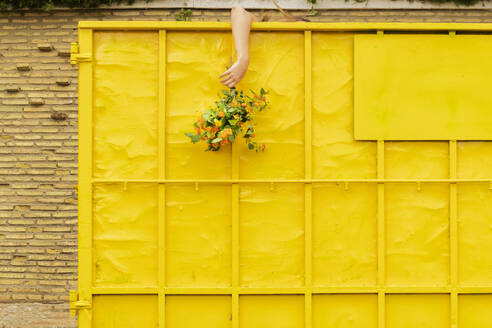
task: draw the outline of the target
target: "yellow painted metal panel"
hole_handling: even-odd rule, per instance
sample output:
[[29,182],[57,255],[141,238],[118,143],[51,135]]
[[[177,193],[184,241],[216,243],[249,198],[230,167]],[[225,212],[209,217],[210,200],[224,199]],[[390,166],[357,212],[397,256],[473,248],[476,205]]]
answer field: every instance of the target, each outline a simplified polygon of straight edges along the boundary
[[167,189],[166,202],[166,248],[167,270],[166,280],[168,286],[191,287],[226,287],[231,285],[231,188],[227,186],[201,185],[197,191],[194,185],[168,185]]
[[239,303],[240,307],[239,314],[239,326],[242,328],[304,328],[304,300],[302,296],[260,296],[255,295],[253,296],[241,296]]
[[192,327],[209,328],[227,328],[231,327],[231,296],[197,296],[191,295],[189,296],[168,296],[166,299],[166,328],[188,328]]
[[158,101],[158,34],[154,32],[116,32],[94,32],[94,100],[93,104],[94,126],[94,178],[157,178],[157,123]]
[[459,277],[460,285],[467,286],[492,286],[492,191],[487,184],[459,184],[458,191],[459,253]]
[[478,141],[474,142],[468,141],[466,142],[460,142],[457,144],[458,156],[457,155],[458,163],[458,178],[483,178],[487,179],[492,178],[492,141]]
[[459,298],[459,328],[487,328],[492,327],[492,317],[491,313],[492,305],[492,294],[486,294],[482,295],[461,295]]
[[215,102],[222,87],[217,78],[231,63],[231,38],[230,33],[218,32],[198,32],[194,33],[174,32],[167,32],[167,81],[166,98],[167,102],[166,121],[166,138],[167,142],[166,153],[166,177],[170,179],[184,178],[205,179],[220,179],[231,178],[230,147],[226,147],[219,152],[203,152],[206,147],[203,143],[192,145],[187,137],[183,136],[185,132],[193,131],[192,123],[199,118],[201,114]]
[[357,35],[355,39],[355,138],[366,140],[384,139],[391,140],[492,140],[492,98],[489,93],[489,87],[492,83],[492,66],[489,59],[492,52],[492,35],[431,35],[411,34],[401,35],[389,34],[387,35]]
[[[221,86],[217,77],[231,62],[233,47],[228,24],[156,22],[98,22],[92,51],[92,29],[81,29],[81,50],[89,59],[80,65],[80,211],[80,262],[79,299],[81,328],[145,326],[158,327],[378,327],[470,327],[490,324],[475,318],[490,305],[488,297],[477,297],[479,293],[492,293],[491,192],[490,188],[492,151],[491,141],[361,141],[354,139],[354,84],[358,70],[354,68],[354,33],[321,32],[382,27],[421,29],[430,25],[334,24],[255,24],[251,38],[251,67],[238,89],[270,88],[271,108],[258,115],[258,140],[267,144],[266,153],[249,152],[241,142],[218,153],[203,152],[204,146],[192,145],[184,134],[203,109],[214,103]],[[459,25],[445,24],[434,29]]]
[[246,287],[299,287],[304,285],[304,189],[302,185],[282,184],[271,185],[257,184],[253,185],[240,185],[240,192],[239,215],[240,219],[239,244],[240,285]]
[[315,286],[375,286],[377,275],[377,198],[376,185],[372,184],[315,184],[313,188],[313,282]]
[[450,309],[450,305],[449,296],[444,294],[426,295],[410,295],[406,294],[396,295],[395,294],[386,296],[386,327],[391,328],[450,328],[450,322],[449,315]]
[[94,261],[94,286],[133,286],[148,287],[157,285],[157,186],[153,184],[127,184],[127,191],[122,184],[96,185],[94,189],[94,223],[93,227]]
[[354,77],[353,64],[353,34],[339,34],[313,33],[313,79],[312,83],[313,93],[313,122],[312,126],[313,154],[313,177],[318,178],[376,178],[376,146],[374,142],[363,142],[354,140],[353,131],[353,81]]
[[157,327],[157,297],[149,295],[102,295],[94,297],[93,327],[118,328],[153,328]]
[[385,201],[386,205],[385,214],[386,256],[385,260],[386,276],[386,284],[393,286],[404,286],[408,285],[427,286],[443,286],[449,284],[449,189],[447,185],[441,184],[424,184],[419,192],[417,184],[387,184],[385,188]]
[[258,90],[261,86],[269,91],[270,108],[257,115],[257,126],[255,130],[257,142],[267,144],[268,151],[255,153],[248,150],[244,142],[240,140],[239,150],[240,154],[239,176],[246,179],[271,178],[304,178],[304,33],[259,33],[252,34],[250,44],[250,64],[246,76],[238,85],[238,89],[249,89]]
[[378,304],[377,294],[340,294],[336,295],[315,295],[313,298],[313,328],[349,328],[353,327],[362,328],[377,328],[378,324],[377,310]]
[[395,178],[436,179],[446,179],[449,175],[449,157],[448,142],[385,142],[385,177],[390,179]]

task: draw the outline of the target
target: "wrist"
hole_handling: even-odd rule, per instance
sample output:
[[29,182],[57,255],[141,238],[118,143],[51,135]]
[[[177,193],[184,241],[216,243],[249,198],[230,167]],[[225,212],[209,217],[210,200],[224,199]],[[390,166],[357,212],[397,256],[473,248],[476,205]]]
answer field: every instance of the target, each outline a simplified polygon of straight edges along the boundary
[[238,57],[237,61],[241,63],[247,63],[245,64],[249,63],[249,56],[238,56]]

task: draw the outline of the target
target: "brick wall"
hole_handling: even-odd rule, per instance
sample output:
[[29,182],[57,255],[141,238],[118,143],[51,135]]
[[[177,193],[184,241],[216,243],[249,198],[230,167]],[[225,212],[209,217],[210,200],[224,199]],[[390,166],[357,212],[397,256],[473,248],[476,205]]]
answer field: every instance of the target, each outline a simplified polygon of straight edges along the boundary
[[[72,67],[69,62],[69,43],[77,40],[77,21],[82,20],[174,20],[175,10],[141,9],[92,10],[13,13],[0,13],[0,328],[31,327],[76,327],[76,321],[68,315],[68,289],[76,289],[77,269],[77,196],[73,188],[77,181],[77,67]],[[321,12],[313,21],[336,22],[340,21],[419,22],[492,22],[492,10],[334,10]],[[192,16],[193,21],[228,21],[229,13],[225,10],[194,10]],[[281,16],[275,11],[256,12],[268,16],[270,21],[281,20]],[[297,12],[298,16],[307,12]]]

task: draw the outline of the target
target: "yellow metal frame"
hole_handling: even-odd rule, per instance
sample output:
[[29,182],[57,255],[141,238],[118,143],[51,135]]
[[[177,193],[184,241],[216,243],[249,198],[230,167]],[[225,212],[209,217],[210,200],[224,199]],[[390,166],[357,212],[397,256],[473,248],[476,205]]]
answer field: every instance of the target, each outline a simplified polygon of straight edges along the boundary
[[[448,33],[452,31],[477,32],[492,31],[492,24],[482,24],[380,23],[253,23],[253,31],[304,31],[305,41],[305,179],[239,179],[239,150],[235,146],[232,151],[232,179],[214,180],[166,179],[165,161],[166,61],[166,34],[168,30],[230,30],[230,23],[200,22],[173,22],[79,21],[80,53],[89,54],[89,61],[85,55],[79,63],[79,117],[79,221],[78,239],[79,263],[78,298],[83,306],[72,308],[79,310],[79,326],[85,328],[92,327],[92,305],[93,295],[108,294],[147,294],[158,295],[159,328],[165,327],[165,295],[230,295],[232,299],[232,328],[239,328],[239,295],[254,294],[301,294],[305,296],[305,327],[312,327],[312,294],[365,293],[378,294],[378,306],[379,328],[385,327],[385,298],[387,293],[448,293],[451,297],[451,321],[453,327],[457,327],[458,294],[477,293],[492,293],[492,287],[458,287],[457,220],[457,183],[470,182],[489,183],[492,190],[492,179],[457,179],[457,146],[455,140],[449,140],[450,166],[449,179],[386,179],[384,172],[385,144],[383,140],[377,141],[377,179],[312,179],[312,149],[311,44],[312,31],[330,31],[372,33],[380,31],[427,31],[431,33]],[[93,179],[92,113],[93,91],[93,65],[91,61],[94,30],[156,30],[159,35],[158,163],[158,179]],[[232,189],[232,285],[227,288],[176,288],[166,287],[165,252],[165,224],[166,220],[165,201],[167,183],[200,184],[230,184]],[[239,187],[240,183],[302,183],[305,187],[305,287],[295,288],[245,288],[239,286]],[[156,288],[93,287],[92,256],[92,190],[94,184],[111,183],[130,183],[135,182],[158,183],[158,284]],[[312,286],[312,183],[344,183],[347,189],[350,183],[377,183],[378,207],[377,223],[378,257],[378,268],[377,285],[373,287],[346,287],[320,288]],[[421,183],[437,183],[450,184],[450,285],[443,287],[386,287],[385,282],[384,207],[385,183],[415,183],[418,189]],[[72,295],[73,302],[78,300]]]

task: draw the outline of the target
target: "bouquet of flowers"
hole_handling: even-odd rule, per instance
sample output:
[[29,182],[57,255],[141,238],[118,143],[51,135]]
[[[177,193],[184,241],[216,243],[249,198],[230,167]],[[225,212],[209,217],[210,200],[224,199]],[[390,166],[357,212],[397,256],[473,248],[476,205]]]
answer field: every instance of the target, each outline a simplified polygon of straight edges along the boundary
[[194,123],[195,133],[186,133],[185,135],[189,137],[192,143],[203,141],[209,145],[206,151],[219,151],[222,145],[233,143],[238,136],[242,135],[246,142],[248,149],[257,151],[260,149],[264,152],[265,144],[259,145],[254,141],[255,135],[254,124],[254,116],[257,111],[261,111],[268,106],[265,94],[269,93],[262,88],[258,94],[251,90],[250,96],[241,91],[232,88],[229,90],[222,90],[223,95],[220,100],[215,102],[215,106],[204,112],[200,118]]

